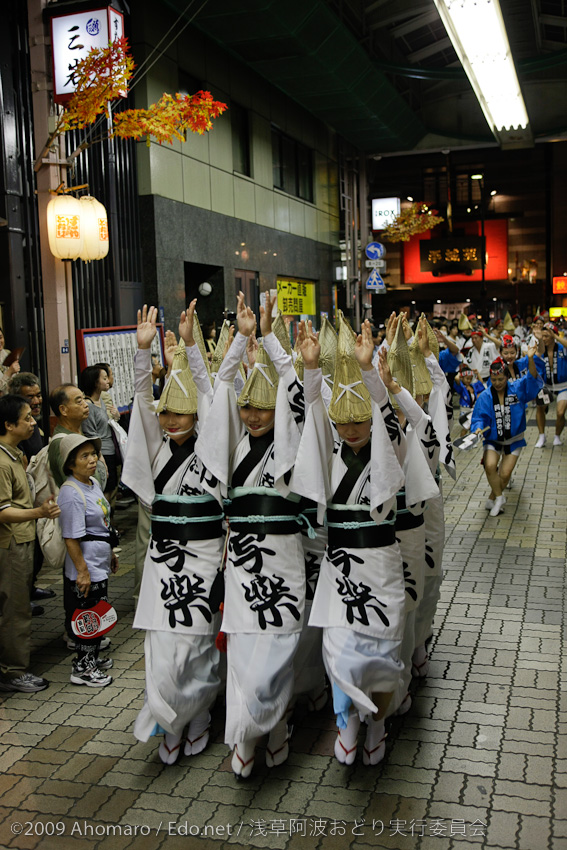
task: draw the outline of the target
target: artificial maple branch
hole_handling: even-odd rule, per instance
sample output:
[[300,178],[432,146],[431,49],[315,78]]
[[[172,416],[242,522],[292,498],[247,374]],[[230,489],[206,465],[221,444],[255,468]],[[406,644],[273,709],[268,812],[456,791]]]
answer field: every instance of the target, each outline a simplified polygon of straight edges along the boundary
[[[134,62],[130,54],[127,40],[121,37],[104,48],[93,48],[74,70],[75,91],[65,107],[54,131],[49,138],[35,164],[35,169],[39,170],[44,156],[58,136],[70,130],[83,128],[94,123],[107,109],[110,102],[125,96],[134,68]],[[130,109],[114,113],[112,130],[102,138],[115,137],[125,139],[146,137],[149,146],[152,136],[160,143],[167,142],[172,145],[174,139],[185,141],[187,131],[201,134],[211,129],[213,120],[226,110],[226,104],[214,100],[210,92],[200,91],[193,95],[171,94],[164,93],[158,102],[145,109]],[[99,139],[80,145],[79,153]]]
[[382,238],[391,242],[408,241],[414,235],[428,231],[444,221],[442,217],[437,215],[437,211],[430,209],[424,202],[414,202],[400,213],[382,232]]

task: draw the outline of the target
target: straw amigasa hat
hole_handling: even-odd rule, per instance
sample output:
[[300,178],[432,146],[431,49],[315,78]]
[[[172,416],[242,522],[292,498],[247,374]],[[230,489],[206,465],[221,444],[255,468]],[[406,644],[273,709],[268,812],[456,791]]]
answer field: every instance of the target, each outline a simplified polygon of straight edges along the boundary
[[157,408],[158,413],[169,411],[180,414],[193,414],[197,412],[197,388],[194,382],[190,369],[185,348],[185,343],[181,340],[175,352],[170,376],[161,395]]
[[[428,395],[433,388],[433,384],[429,376],[429,372],[425,363],[425,358],[421,352],[417,336],[414,336],[412,343],[408,346],[413,370],[413,386],[415,395]],[[430,349],[434,351],[429,336],[429,331],[431,331],[431,336],[436,337],[428,323],[427,327],[428,331],[427,335]],[[439,357],[439,345],[435,339],[437,351],[437,357]]]
[[251,405],[256,408],[267,410],[275,410],[277,392],[278,376],[275,368],[260,339],[254,367],[249,373],[249,375],[237,401],[239,406]]
[[329,320],[325,317],[322,323],[318,338],[321,351],[320,350],[319,364],[322,370],[323,376],[328,385],[332,388],[334,381],[335,366],[336,360],[338,341],[336,332]]
[[362,380],[362,375],[360,367],[354,355],[355,339],[354,333],[339,310],[338,319],[339,328],[332,397],[328,412],[329,417],[337,424],[347,424],[351,422],[364,422],[372,419],[372,407],[370,395]]
[[292,351],[289,334],[281,313],[279,311],[276,317],[272,324],[272,331],[287,354],[291,356]]
[[218,337],[215,349],[210,362],[210,367],[211,375],[215,375],[219,370],[223,360],[225,347],[229,338],[230,322],[225,319],[222,324]]
[[472,330],[472,327],[466,314],[464,312],[460,314],[458,321],[458,327],[460,331],[467,330]]
[[[438,361],[439,359],[439,352],[440,352],[438,340],[434,332],[426,318],[423,312],[421,317],[425,319],[425,323],[427,334],[428,341],[430,350],[435,356]],[[415,328],[414,340],[418,341],[417,340],[418,323],[416,323]]]
[[503,327],[505,331],[509,331],[514,332],[515,330],[515,326],[510,314],[508,310],[505,316],[503,322]]
[[[395,336],[387,355],[388,364],[393,377],[399,385],[407,390],[415,397],[413,368],[411,356],[405,336],[401,319],[399,319],[397,325]],[[390,394],[390,398],[394,408],[399,407],[395,401],[395,394]]]
[[195,311],[194,315],[193,336],[203,359],[210,379],[212,380],[210,365],[199,320],[198,319],[197,312]]

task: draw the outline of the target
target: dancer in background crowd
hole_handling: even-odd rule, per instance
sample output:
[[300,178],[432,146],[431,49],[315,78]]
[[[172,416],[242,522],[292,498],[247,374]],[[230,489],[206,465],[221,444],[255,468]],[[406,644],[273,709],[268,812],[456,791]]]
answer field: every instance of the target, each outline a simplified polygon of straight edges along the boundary
[[460,420],[466,415],[465,421],[461,421],[462,429],[461,436],[467,433],[470,427],[470,419],[475,402],[478,397],[485,389],[485,384],[481,381],[478,371],[474,370],[467,365],[462,364],[458,373],[455,378],[454,388],[459,398],[459,404]]
[[536,415],[539,434],[536,444],[536,448],[543,448],[546,442],[545,429],[545,423],[549,401],[556,397],[556,421],[553,447],[562,446],[561,435],[565,425],[565,414],[567,407],[567,350],[564,337],[560,337],[558,327],[549,321],[542,326],[541,339],[538,346],[538,351],[543,360],[545,371],[545,387],[538,397],[538,404]]
[[503,512],[506,500],[503,494],[522,449],[526,444],[524,437],[526,426],[525,406],[528,401],[535,398],[543,385],[543,381],[536,368],[534,358],[537,347],[533,346],[528,350],[529,366],[528,374],[513,383],[508,381],[509,373],[504,362],[500,357],[492,363],[490,369],[491,388],[478,397],[474,407],[471,422],[471,432],[481,433],[486,427],[488,430],[484,435],[484,454],[483,458],[484,470],[491,490],[485,506],[492,516],[497,516]]

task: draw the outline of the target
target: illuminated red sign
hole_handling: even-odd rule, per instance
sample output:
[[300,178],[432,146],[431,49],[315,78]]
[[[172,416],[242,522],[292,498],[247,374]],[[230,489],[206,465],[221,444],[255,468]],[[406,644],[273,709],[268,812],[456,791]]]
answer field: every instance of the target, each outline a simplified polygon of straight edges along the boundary
[[567,295],[567,276],[559,276],[557,277],[553,277],[552,281],[553,283],[553,294],[563,294]]
[[[431,256],[427,249],[427,243],[433,240],[433,245],[440,240],[432,236],[431,231],[412,237],[404,246],[404,284],[437,283],[443,280],[474,282],[482,280],[482,270],[477,262],[470,262],[470,256],[463,264],[463,252],[464,248],[470,251],[474,242],[460,237],[477,237],[480,245],[481,221],[470,221],[463,226],[459,225],[459,240],[454,238],[455,243],[459,242],[459,256],[461,263],[455,263],[455,269],[451,269],[452,263],[448,262],[446,252],[442,252],[443,267],[434,275],[435,265],[430,262],[428,270],[422,258]],[[487,220],[484,227],[486,246],[485,280],[508,280],[508,236],[506,220]],[[442,243],[451,241],[451,237],[446,237]]]

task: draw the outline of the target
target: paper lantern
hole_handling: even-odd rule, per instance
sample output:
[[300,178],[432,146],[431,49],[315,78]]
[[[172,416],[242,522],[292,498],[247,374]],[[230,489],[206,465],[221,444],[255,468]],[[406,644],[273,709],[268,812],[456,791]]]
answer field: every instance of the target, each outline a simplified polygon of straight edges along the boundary
[[79,198],[81,220],[83,231],[83,244],[79,257],[85,261],[100,260],[107,256],[109,249],[109,242],[108,223],[106,209],[98,200],[91,196],[86,195]]
[[60,259],[76,259],[80,256],[83,249],[83,234],[81,218],[82,209],[79,200],[68,194],[59,194],[51,199],[47,208],[47,218],[49,246],[53,255]]

